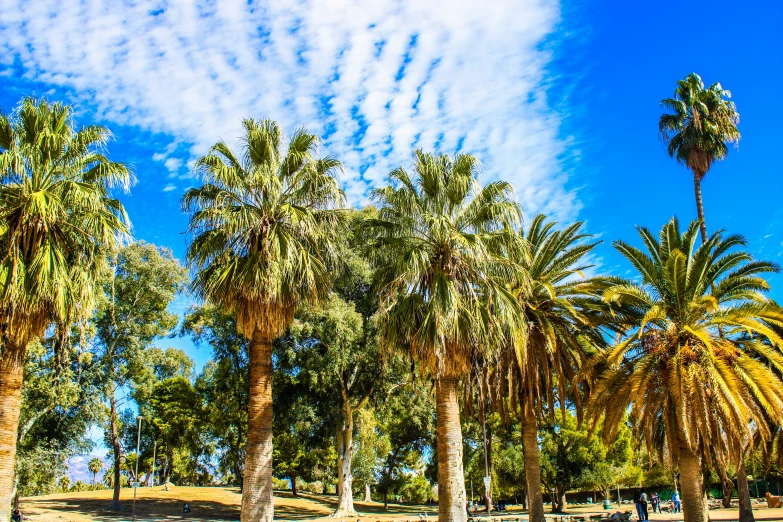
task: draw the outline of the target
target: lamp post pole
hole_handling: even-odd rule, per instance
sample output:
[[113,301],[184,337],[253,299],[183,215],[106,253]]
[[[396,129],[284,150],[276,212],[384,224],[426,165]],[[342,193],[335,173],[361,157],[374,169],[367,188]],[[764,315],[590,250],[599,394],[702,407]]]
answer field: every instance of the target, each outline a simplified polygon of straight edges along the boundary
[[152,466],[152,485],[154,488],[155,484],[155,468],[156,450],[157,442],[155,442],[154,445],[153,457]]
[[138,481],[138,471],[140,456],[140,435],[142,416],[137,417],[138,422],[137,439],[136,466],[135,464],[135,478],[133,486],[134,491],[133,508],[132,520],[135,521],[136,520],[135,515],[136,493]]

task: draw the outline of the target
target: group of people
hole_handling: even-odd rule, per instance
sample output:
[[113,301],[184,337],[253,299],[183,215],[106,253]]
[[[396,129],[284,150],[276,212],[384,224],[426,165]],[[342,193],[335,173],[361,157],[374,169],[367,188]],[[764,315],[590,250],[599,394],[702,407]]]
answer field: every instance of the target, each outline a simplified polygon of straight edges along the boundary
[[[640,521],[645,521],[649,520],[648,513],[648,501],[651,506],[653,513],[661,513],[661,501],[658,493],[654,492],[648,497],[647,493],[642,488],[636,495],[634,499],[638,517]],[[681,498],[679,492],[675,490],[671,499],[673,513],[681,513]]]

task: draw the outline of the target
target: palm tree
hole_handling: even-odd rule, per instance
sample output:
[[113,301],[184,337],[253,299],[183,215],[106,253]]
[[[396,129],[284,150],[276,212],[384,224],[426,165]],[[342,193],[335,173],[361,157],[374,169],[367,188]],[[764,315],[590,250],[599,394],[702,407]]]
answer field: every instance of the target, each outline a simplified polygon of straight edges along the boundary
[[639,282],[619,280],[604,293],[605,301],[625,310],[628,329],[595,365],[607,369],[598,378],[590,407],[593,419],[605,414],[604,435],[610,438],[629,410],[636,423],[636,436],[680,466],[685,522],[702,522],[706,516],[702,485],[703,470],[717,460],[738,459],[755,426],[765,438],[770,436],[770,425],[783,421],[783,383],[772,368],[783,369],[783,339],[773,330],[783,322],[783,311],[763,294],[770,288],[763,275],[779,270],[774,264],[754,260],[742,248],[746,243],[740,236],[715,233],[697,248],[699,221],[695,221],[682,233],[675,218],[665,225],[657,238],[646,228],[638,228],[647,253],[618,240],[614,245],[639,274]]
[[486,338],[515,311],[515,300],[496,279],[513,277],[513,266],[499,255],[500,246],[513,239],[512,227],[520,221],[521,209],[512,199],[512,187],[503,181],[480,186],[477,179],[478,161],[470,155],[449,156],[428,154],[416,151],[413,178],[403,167],[390,172],[391,185],[373,192],[373,197],[379,204],[379,217],[367,221],[376,238],[370,247],[380,257],[380,332],[386,346],[406,349],[410,355],[436,382],[437,441],[439,520],[445,522],[466,520],[466,516],[458,387],[460,379],[471,367],[471,361],[477,351],[491,351],[492,345]]
[[741,137],[738,129],[739,115],[733,102],[729,101],[731,93],[716,82],[705,89],[704,85],[699,75],[692,73],[679,81],[673,98],[662,99],[661,105],[672,112],[663,114],[659,120],[659,130],[661,137],[666,144],[669,155],[690,169],[693,174],[697,211],[703,243],[707,241],[707,236],[701,192],[701,182],[714,162],[722,160],[728,155],[728,145],[737,143]]
[[102,469],[103,464],[101,460],[96,457],[89,461],[88,466],[89,471],[93,474],[93,488],[95,488],[96,482],[96,476]]
[[95,126],[76,128],[70,107],[25,97],[12,117],[0,114],[0,322],[3,326],[2,349],[0,356],[0,519],[8,519],[12,493],[23,370],[26,347],[31,340],[42,337],[47,327],[53,324],[69,324],[78,309],[80,316],[87,316],[93,303],[96,273],[105,266],[105,255],[129,230],[129,223],[121,202],[109,197],[111,187],[127,188],[133,179],[125,165],[110,161],[100,150],[111,136],[106,128]]
[[330,209],[344,200],[344,195],[333,174],[342,167],[340,162],[330,157],[315,159],[318,137],[298,129],[285,149],[280,128],[274,121],[245,119],[241,155],[236,155],[223,141],[215,144],[208,154],[197,161],[196,167],[204,179],[204,185],[190,190],[183,196],[183,207],[190,215],[189,230],[194,236],[187,252],[189,262],[196,273],[191,286],[197,295],[222,308],[236,313],[238,330],[250,341],[250,397],[248,409],[248,430],[241,518],[246,521],[271,521],[273,517],[272,484],[272,340],[288,327],[298,305],[319,303],[329,293],[330,267],[338,247],[344,213]]
[[[521,308],[520,320],[511,338],[510,348],[499,361],[501,382],[498,391],[508,393],[521,424],[526,483],[529,502],[529,518],[531,522],[541,522],[545,520],[542,494],[537,433],[539,417],[546,411],[553,415],[557,403],[564,409],[571,384],[596,351],[595,347],[604,344],[600,327],[608,325],[602,310],[601,290],[608,282],[603,278],[584,278],[581,273],[590,267],[586,257],[598,243],[586,241],[589,237],[581,232],[582,223],[575,223],[562,230],[555,230],[556,222],[547,222],[543,214],[534,218],[527,231],[521,231],[521,248],[515,258],[525,278],[512,288]],[[575,408],[581,412],[581,403],[578,391],[572,397]],[[503,405],[502,395],[494,402]],[[557,492],[562,498],[566,492]]]

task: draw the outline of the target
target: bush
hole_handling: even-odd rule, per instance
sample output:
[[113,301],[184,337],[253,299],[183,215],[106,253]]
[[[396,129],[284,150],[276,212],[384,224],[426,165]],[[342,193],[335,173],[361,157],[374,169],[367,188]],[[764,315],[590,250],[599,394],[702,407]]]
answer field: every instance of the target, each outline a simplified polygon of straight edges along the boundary
[[290,489],[290,484],[288,480],[280,479],[276,477],[273,477],[272,480],[273,485],[273,489],[280,490],[285,490]]

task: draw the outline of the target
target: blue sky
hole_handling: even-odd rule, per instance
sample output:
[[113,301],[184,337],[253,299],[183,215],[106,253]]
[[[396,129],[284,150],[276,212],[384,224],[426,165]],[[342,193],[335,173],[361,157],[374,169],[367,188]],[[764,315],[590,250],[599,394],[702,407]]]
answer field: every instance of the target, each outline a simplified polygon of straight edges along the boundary
[[[0,15],[0,106],[8,113],[25,93],[74,103],[81,124],[97,123],[109,126],[117,137],[108,150],[112,158],[131,164],[139,180],[130,195],[122,196],[134,224],[134,237],[172,248],[177,256],[184,254],[186,220],[179,210],[179,196],[196,182],[189,166],[219,138],[234,145],[242,116],[277,118],[288,132],[303,124],[324,137],[324,152],[337,155],[347,165],[343,181],[352,204],[360,206],[393,166],[408,164],[414,148],[475,153],[484,164],[484,178],[512,180],[528,216],[542,211],[561,221],[580,219],[604,241],[595,258],[601,270],[624,275],[627,267],[609,247],[612,239],[635,241],[635,223],[658,229],[672,214],[687,222],[695,217],[691,174],[668,158],[656,132],[661,99],[672,95],[677,80],[694,70],[708,83],[719,81],[731,92],[741,114],[739,147],[708,173],[703,188],[708,229],[726,228],[746,236],[755,255],[780,262],[783,249],[783,207],[778,200],[783,187],[777,155],[783,111],[781,66],[783,3],[710,1],[664,2],[517,0],[392,1],[312,0],[258,4],[231,1],[173,0],[104,1],[6,0]],[[185,348],[201,367],[211,354],[183,339],[160,342]]]

